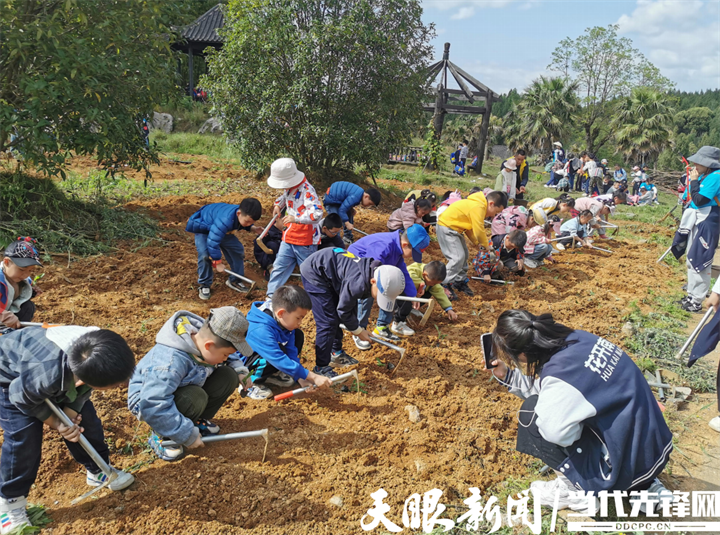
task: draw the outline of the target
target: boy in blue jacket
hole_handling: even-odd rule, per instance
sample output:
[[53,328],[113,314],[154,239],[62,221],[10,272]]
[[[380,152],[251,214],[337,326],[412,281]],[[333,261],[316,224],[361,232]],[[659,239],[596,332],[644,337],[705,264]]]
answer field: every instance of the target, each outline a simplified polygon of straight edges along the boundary
[[[383,265],[395,266],[400,269],[405,279],[405,295],[409,297],[417,297],[417,292],[413,281],[407,270],[405,259],[415,262],[422,262],[422,253],[429,246],[430,240],[426,230],[418,223],[405,230],[383,233],[372,234],[357,241],[348,248],[349,252],[360,258],[372,258],[378,261]],[[395,342],[401,340],[389,329],[393,319],[393,310],[387,311],[380,308],[376,327],[372,333],[389,341]],[[360,324],[363,328],[367,328],[372,301],[369,297],[358,301],[358,316]],[[362,340],[354,335],[354,341],[357,347],[362,350],[370,350],[370,343]],[[415,332],[409,333],[409,328],[404,328],[402,334],[410,337]],[[397,331],[398,325],[394,325]]]
[[[230,266],[231,271],[244,276],[244,246],[232,232],[238,230],[252,231],[260,235],[262,228],[253,224],[262,217],[262,206],[256,198],[246,198],[238,205],[223,203],[215,203],[204,206],[190,217],[185,230],[195,234],[195,243],[198,254],[198,279],[200,300],[209,300],[211,293],[210,288],[213,281],[213,268],[222,273],[225,269],[222,259],[223,253]],[[225,284],[235,291],[244,293],[248,292],[248,287],[235,277],[230,275]]]
[[311,255],[301,266],[300,270],[304,287],[311,299],[316,327],[315,349],[316,353],[316,369],[325,370],[332,375],[336,375],[330,368],[354,365],[359,362],[342,350],[343,329],[351,332],[354,338],[370,345],[370,335],[360,323],[357,313],[357,302],[376,299],[380,310],[392,315],[397,297],[406,287],[405,278],[397,266],[383,265],[380,261],[370,257],[360,258],[340,248],[328,248]]
[[[150,426],[153,431],[148,441],[150,446],[158,457],[166,461],[174,461],[180,458],[184,447],[191,449],[203,446],[202,437],[219,433],[219,427],[210,421],[239,384],[238,372],[230,366],[220,366],[236,350],[246,356],[253,353],[245,339],[249,323],[236,307],[227,306],[210,310],[208,320],[186,311],[176,312],[163,326],[156,336],[156,344],[140,361],[128,387],[128,408],[133,415]],[[170,447],[160,445],[163,439],[171,440],[180,446]]]
[[[27,327],[0,336],[0,425],[3,431],[2,453],[0,457],[0,533],[5,534],[30,523],[25,510],[28,494],[36,479],[42,456],[43,423],[60,434],[74,459],[86,468],[86,481],[89,486],[99,486],[108,478],[78,443],[81,432],[103,459],[109,464],[109,450],[104,438],[103,427],[90,400],[92,389],[107,390],[122,386],[131,376],[135,367],[134,355],[123,338],[114,332],[93,327],[58,326],[49,328]],[[133,475],[113,469],[118,476],[110,485],[111,490],[122,490],[134,482]],[[62,409],[75,424],[67,427],[55,416],[45,400],[50,400]]]
[[250,357],[243,359],[244,363],[250,371],[253,384],[248,393],[248,398],[260,400],[273,397],[273,392],[267,385],[282,387],[292,386],[296,381],[302,386],[329,387],[332,383],[331,378],[337,375],[329,368],[323,369],[316,366],[311,372],[300,364],[299,356],[304,344],[304,334],[300,327],[303,319],[312,308],[312,302],[304,289],[294,285],[285,285],[276,290],[271,301],[253,303],[248,313],[249,329],[247,341],[253,351]]
[[352,242],[352,234],[355,211],[354,207],[360,205],[364,207],[377,206],[381,203],[381,194],[377,189],[371,188],[365,190],[354,183],[343,181],[333,183],[327,191],[323,201],[324,209],[330,214],[339,214],[345,229],[345,236]]

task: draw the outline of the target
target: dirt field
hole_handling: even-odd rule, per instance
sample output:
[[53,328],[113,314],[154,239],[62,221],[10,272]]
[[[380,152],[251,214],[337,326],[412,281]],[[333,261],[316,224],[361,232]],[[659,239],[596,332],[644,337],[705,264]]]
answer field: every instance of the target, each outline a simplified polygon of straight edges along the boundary
[[[143,445],[149,429],[135,420],[126,409],[126,391],[96,392],[93,397],[105,426],[114,465],[121,468],[138,467],[136,484],[124,493],[105,493],[76,507],[69,501],[87,490],[81,468],[73,462],[56,433],[47,432],[40,476],[29,500],[50,507],[52,534],[333,534],[360,533],[359,520],[371,505],[370,494],[383,486],[393,509],[388,516],[401,525],[402,504],[409,495],[436,487],[444,491],[443,504],[459,503],[468,496],[468,486],[486,488],[510,477],[524,477],[532,460],[514,451],[518,399],[504,392],[482,369],[478,340],[505,308],[525,308],[536,313],[550,311],[561,321],[621,343],[620,326],[632,300],[642,305],[647,286],[629,284],[617,274],[631,272],[636,280],[652,281],[659,288],[682,283],[654,261],[661,251],[654,245],[613,241],[603,244],[615,250],[613,255],[592,251],[561,253],[556,265],[532,270],[512,286],[486,286],[474,280],[475,298],[462,297],[455,306],[461,318],[453,325],[439,309],[418,335],[402,343],[409,351],[393,378],[384,363],[397,363],[398,356],[385,348],[359,352],[349,337],[345,349],[360,361],[358,368],[364,392],[359,396],[339,391],[313,394],[280,403],[232,397],[216,418],[224,433],[269,428],[270,438],[266,462],[261,463],[264,443],[261,438],[208,446],[176,463],[155,462]],[[131,203],[130,209],[146,210],[160,220],[166,245],[75,261],[68,266],[62,259],[45,269],[44,292],[38,299],[37,321],[94,325],[113,329],[125,336],[139,360],[153,345],[155,333],[172,313],[182,309],[205,315],[212,306],[235,305],[247,312],[251,300],[234,293],[217,278],[208,304],[197,298],[195,249],[190,235],[183,232],[187,217],[206,202],[238,202],[250,193],[260,199],[269,212],[273,192],[248,178],[247,188],[225,197],[186,196]],[[384,232],[391,202],[386,202],[381,211],[361,210],[356,225],[366,232]],[[246,274],[264,283],[252,256],[252,235],[239,234],[246,248]],[[302,356],[307,367],[312,366],[314,325],[310,315],[303,326],[310,342]],[[207,177],[211,169],[191,171],[183,167],[184,178]],[[405,406],[418,406],[422,420],[412,424]],[[426,253],[426,260],[443,258],[434,240]],[[255,293],[254,301],[264,298],[264,290]],[[171,173],[176,166],[164,166],[164,172]]]

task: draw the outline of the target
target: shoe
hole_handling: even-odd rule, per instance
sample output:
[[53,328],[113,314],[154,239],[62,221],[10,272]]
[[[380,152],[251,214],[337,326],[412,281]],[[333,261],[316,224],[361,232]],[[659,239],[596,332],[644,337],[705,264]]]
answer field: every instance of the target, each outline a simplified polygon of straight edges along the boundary
[[[590,516],[595,515],[600,506],[597,498],[593,496],[589,497],[576,498],[571,496],[571,492],[577,492],[577,489],[570,487],[558,477],[551,481],[535,481],[531,483],[530,487],[533,491],[534,500],[542,506],[550,507],[554,507],[557,494],[558,503],[557,508],[559,510],[568,508],[579,513]],[[588,507],[590,498],[595,499],[594,510]]]
[[331,366],[315,366],[313,370],[315,374],[321,375],[333,379],[339,375],[333,370]]
[[455,301],[457,300],[457,296],[451,284],[447,284],[449,285],[442,285],[443,288],[447,296],[450,301]]
[[683,285],[681,289],[684,291],[687,291],[688,284],[687,283]]
[[21,497],[8,499],[0,498],[0,533],[4,535],[13,532],[19,532],[22,526],[31,526],[26,510],[27,501],[26,497],[22,496]]
[[680,300],[676,301],[676,303],[682,306],[684,306],[687,301],[692,298],[688,295],[687,295]]
[[200,287],[199,290],[199,298],[203,300],[207,300],[209,299],[211,295],[211,291],[209,287]]
[[[109,488],[114,491],[122,490],[130,486],[135,480],[134,476],[130,473],[118,470],[114,467],[110,467],[117,476],[109,485]],[[87,470],[86,477],[86,484],[92,487],[97,487],[103,484],[108,478],[108,476],[102,472],[95,474]]]
[[270,271],[267,269],[263,271],[263,277],[265,281],[269,281],[270,277]]
[[[668,502],[673,503],[676,499],[673,493],[663,485],[663,484],[659,479],[655,478],[650,486],[646,491],[651,499],[654,503],[653,512],[660,511],[664,502]],[[634,496],[630,495],[630,501],[631,505],[639,500],[640,502],[639,510],[644,514],[648,514],[648,501],[642,499],[640,495]]]
[[533,259],[528,258],[524,259],[524,266],[527,268],[533,269],[537,267],[539,265],[538,261],[537,261]]
[[250,287],[238,281],[232,281],[231,282],[229,278],[225,283],[228,287],[238,292],[243,293],[248,293]]
[[264,384],[267,384],[279,387],[286,388],[291,386],[295,384],[295,380],[289,375],[283,372],[279,371],[271,375],[266,378]]
[[354,365],[359,363],[359,361],[349,355],[344,351],[340,351],[339,353],[332,353],[330,367],[335,368],[340,368]]
[[259,384],[253,384],[248,390],[247,395],[250,399],[257,400],[264,400],[273,397],[273,393],[271,389],[263,385]]
[[682,309],[688,312],[695,313],[702,311],[702,303],[696,301],[691,297],[682,305]]
[[400,338],[392,333],[387,326],[378,326],[373,330],[373,334],[387,341],[392,342],[399,342]]
[[472,291],[468,285],[467,281],[463,281],[454,283],[453,288],[464,293],[469,296],[472,297],[474,296],[474,292]]
[[219,426],[206,419],[201,419],[194,424],[199,429],[201,436],[205,437],[206,436],[217,435],[220,430]]
[[174,446],[170,447],[161,445],[161,439],[156,433],[152,433],[148,440],[148,443],[156,455],[161,459],[170,462],[178,460],[183,454],[183,446]]
[[415,331],[408,326],[405,322],[396,322],[394,321],[391,326],[390,330],[396,335],[401,336],[409,337],[414,335]]
[[353,335],[352,337],[355,344],[358,349],[365,351],[365,350],[369,350],[371,347],[371,343],[369,342],[364,341],[357,337],[358,336]]
[[604,234],[597,236],[601,239],[610,239],[612,238],[606,235],[607,234]]
[[720,416],[717,416],[710,420],[709,424],[710,428],[718,432],[720,432]]
[[559,243],[555,246],[558,251],[562,251],[566,250],[565,246],[561,243]]

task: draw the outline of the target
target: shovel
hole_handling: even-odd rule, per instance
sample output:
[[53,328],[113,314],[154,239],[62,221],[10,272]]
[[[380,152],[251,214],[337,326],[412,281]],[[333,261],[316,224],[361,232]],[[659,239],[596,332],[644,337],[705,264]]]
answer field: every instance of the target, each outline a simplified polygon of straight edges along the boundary
[[267,254],[276,254],[272,250],[267,247],[262,240],[268,233],[270,228],[274,225],[278,218],[278,215],[275,215],[264,229],[260,235],[255,239],[259,247]]
[[[202,442],[205,444],[215,442],[220,442],[230,440],[258,437],[262,436],[265,441],[265,447],[261,463],[265,461],[268,444],[268,428],[260,430],[245,432],[240,432],[217,435],[213,435],[202,437]],[[166,447],[178,447],[180,445],[173,441],[169,440],[165,440],[161,442],[161,446]]]
[[433,299],[428,299],[424,298],[414,297],[399,296],[395,299],[397,300],[424,303],[428,305],[426,310],[421,319],[419,323],[419,327],[424,327],[428,320],[434,308],[435,302]]
[[[359,377],[356,369],[349,372],[337,376],[331,379],[332,383],[342,382],[346,380],[351,377],[354,377],[356,382],[358,398],[360,393],[360,386]],[[274,401],[280,401],[294,396],[315,388],[314,386],[309,386],[290,391],[274,396]]]

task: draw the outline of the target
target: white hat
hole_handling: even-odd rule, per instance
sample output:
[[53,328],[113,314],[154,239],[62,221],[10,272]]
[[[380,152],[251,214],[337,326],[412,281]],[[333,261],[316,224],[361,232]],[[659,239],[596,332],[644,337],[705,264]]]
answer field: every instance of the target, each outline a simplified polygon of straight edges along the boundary
[[553,144],[554,146],[558,146],[562,148],[562,146],[561,142],[554,142]]
[[633,169],[633,171],[639,171],[640,169],[640,167],[638,166],[634,166]]
[[387,312],[391,312],[394,310],[395,300],[404,290],[405,284],[405,279],[403,274],[400,269],[395,266],[384,265],[377,268],[374,273],[374,277],[378,290],[377,298],[376,298],[379,308]]
[[302,182],[305,177],[304,173],[298,170],[296,164],[292,158],[281,158],[274,161],[271,166],[271,173],[267,180],[268,186],[275,189],[287,189],[296,186]]
[[602,158],[601,163],[608,163],[608,160],[607,159],[603,159]]
[[504,166],[506,169],[513,170],[513,171],[517,169],[517,164],[515,158],[511,158],[504,162]]

